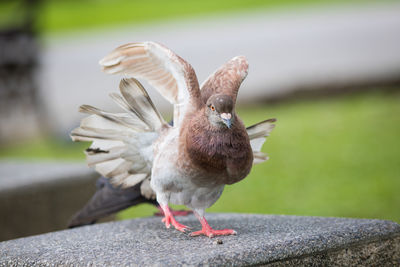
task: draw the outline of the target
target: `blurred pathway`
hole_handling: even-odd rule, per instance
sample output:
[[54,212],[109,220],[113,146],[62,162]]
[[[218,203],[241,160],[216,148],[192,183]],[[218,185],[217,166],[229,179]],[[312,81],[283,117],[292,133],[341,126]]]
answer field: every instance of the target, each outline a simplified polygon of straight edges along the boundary
[[[284,93],[295,88],[323,84],[373,80],[389,78],[400,73],[400,3],[387,3],[353,7],[352,6],[280,11],[264,11],[207,17],[148,25],[107,29],[97,32],[82,33],[60,37],[48,38],[45,43],[42,73],[40,80],[44,97],[44,102],[55,125],[62,133],[77,125],[80,116],[77,111],[79,104],[91,104],[98,107],[113,109],[114,105],[108,97],[108,93],[117,90],[119,78],[104,75],[96,62],[114,48],[126,42],[151,40],[163,43],[191,63],[197,72],[200,83],[220,65],[232,57],[241,54],[248,58],[250,65],[249,74],[241,89],[239,99],[243,101]],[[155,96],[155,102],[165,110],[166,103]]]

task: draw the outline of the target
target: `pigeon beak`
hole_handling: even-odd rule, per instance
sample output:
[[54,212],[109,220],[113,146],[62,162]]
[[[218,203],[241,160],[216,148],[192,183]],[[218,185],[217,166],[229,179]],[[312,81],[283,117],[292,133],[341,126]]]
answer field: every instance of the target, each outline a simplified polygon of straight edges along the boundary
[[232,123],[231,119],[232,117],[231,113],[223,113],[219,116],[221,117],[223,123],[229,128],[231,128]]

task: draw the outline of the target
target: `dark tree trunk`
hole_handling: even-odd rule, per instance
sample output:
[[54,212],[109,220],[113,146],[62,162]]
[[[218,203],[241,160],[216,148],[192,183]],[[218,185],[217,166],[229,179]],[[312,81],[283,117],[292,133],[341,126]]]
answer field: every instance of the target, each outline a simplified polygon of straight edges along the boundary
[[0,144],[18,140],[30,138],[38,134],[40,128],[40,123],[39,119],[40,109],[37,83],[35,78],[38,64],[38,57],[39,51],[37,41],[37,32],[34,24],[38,1],[20,1],[20,8],[14,11],[17,14],[6,14],[10,17],[16,16],[18,19],[10,19],[11,22],[1,26],[0,31]]

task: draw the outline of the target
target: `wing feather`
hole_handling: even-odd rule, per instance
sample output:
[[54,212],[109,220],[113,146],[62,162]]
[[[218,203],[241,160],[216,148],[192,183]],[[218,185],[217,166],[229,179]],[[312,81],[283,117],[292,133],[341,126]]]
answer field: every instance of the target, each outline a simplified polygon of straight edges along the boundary
[[233,58],[220,67],[212,74],[211,74],[201,86],[201,97],[203,102],[206,103],[208,99],[211,95],[218,94],[224,94],[229,95],[233,98],[233,102],[236,103],[237,94],[240,86],[243,81],[246,77],[248,72],[248,64],[247,59],[243,56],[238,56]]
[[258,164],[268,160],[268,155],[260,151],[267,138],[272,130],[275,126],[276,125],[272,123],[277,121],[275,120],[277,119],[269,119],[246,128],[250,140],[250,144],[252,148],[253,152],[253,158],[254,156],[253,164]]
[[127,113],[113,113],[104,111],[88,105],[84,105],[80,107],[80,111],[91,115],[81,120],[80,126],[71,132],[71,136],[74,141],[93,141],[91,145],[85,152],[88,165],[95,168],[97,172],[111,179],[110,181],[115,185],[124,187],[131,186],[142,181],[150,176],[153,158],[153,150],[152,146],[158,135],[160,130],[166,123],[154,105],[146,91],[140,83],[134,78],[122,79],[120,86],[121,95],[115,93],[111,95],[115,102],[121,106]]
[[248,127],[246,129],[249,136],[250,140],[256,138],[269,136],[269,134],[275,126],[274,122],[276,122],[276,121],[275,117],[274,119],[268,119]]
[[120,85],[120,90],[122,95],[131,109],[135,110],[135,114],[144,122],[149,126],[152,131],[160,129],[165,122],[161,115],[156,108],[154,104],[148,94],[144,88],[137,80],[132,78],[133,79],[122,79]]
[[155,42],[145,42],[141,43],[131,43],[123,45],[117,48],[99,62],[102,66],[104,72],[112,74],[124,74],[129,75],[135,78],[144,79],[151,85],[165,98],[171,103],[179,106],[179,112],[174,112],[174,126],[179,126],[186,112],[187,107],[194,108],[200,108],[201,103],[201,99],[199,87],[196,75],[192,67],[185,61],[169,49]]
[[85,118],[81,120],[81,125],[85,127],[100,128],[107,129],[112,128],[116,128],[122,130],[131,130],[137,132],[143,131],[143,129],[146,125],[138,117],[130,116],[126,113],[109,113],[88,105],[82,105],[80,108],[80,112],[87,113],[92,115]]

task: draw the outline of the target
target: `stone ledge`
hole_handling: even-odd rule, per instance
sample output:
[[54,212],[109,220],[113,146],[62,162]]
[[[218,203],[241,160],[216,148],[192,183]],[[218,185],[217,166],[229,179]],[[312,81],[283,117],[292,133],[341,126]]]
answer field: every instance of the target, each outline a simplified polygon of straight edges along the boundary
[[11,160],[0,160],[0,194],[2,195],[10,193],[23,192],[26,190],[31,191],[33,187],[41,188],[44,186],[53,186],[62,183],[67,183],[79,181],[95,176],[93,170],[89,169],[85,163],[57,161],[33,161]]
[[[357,265],[400,264],[400,226],[394,222],[378,220],[308,217],[235,214],[207,214],[208,220],[215,228],[233,228],[238,232],[238,236],[228,236],[211,239],[204,237],[191,237],[172,229],[165,229],[159,217],[145,218],[100,224],[13,240],[0,243],[0,265],[89,265],[102,266],[195,265],[264,265],[341,264]],[[179,221],[196,229],[201,227],[192,214],[187,217],[177,217]],[[222,240],[222,244],[217,244],[216,239]]]
[[98,176],[83,163],[53,162],[45,162],[7,161],[1,160],[0,166],[0,241],[58,230],[65,229],[68,221],[73,214],[82,207],[95,191],[95,181]]

